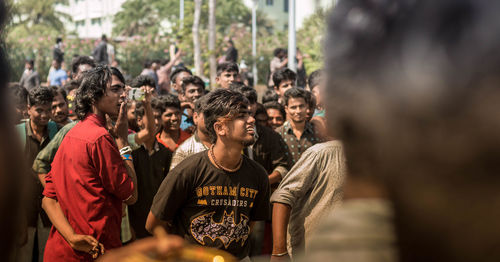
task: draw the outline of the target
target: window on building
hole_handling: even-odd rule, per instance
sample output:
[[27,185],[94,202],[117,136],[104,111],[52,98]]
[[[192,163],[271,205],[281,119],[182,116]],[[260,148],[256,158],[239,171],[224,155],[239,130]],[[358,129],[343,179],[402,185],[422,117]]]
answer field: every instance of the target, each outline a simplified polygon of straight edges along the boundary
[[91,23],[92,25],[96,25],[100,26],[102,23],[101,18],[93,18],[92,20],[91,18]]
[[266,5],[268,6],[272,6],[274,4],[274,0],[266,0]]
[[288,13],[289,9],[289,0],[284,0],[284,12],[287,13]]
[[79,20],[81,21],[76,21],[75,23],[76,27],[81,27],[85,26],[85,20]]

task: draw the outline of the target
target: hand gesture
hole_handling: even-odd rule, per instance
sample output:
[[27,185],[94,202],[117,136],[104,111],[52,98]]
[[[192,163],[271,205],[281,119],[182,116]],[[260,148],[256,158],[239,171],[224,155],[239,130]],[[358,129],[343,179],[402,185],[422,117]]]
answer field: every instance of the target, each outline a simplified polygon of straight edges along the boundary
[[93,237],[89,235],[85,235],[75,234],[69,239],[69,244],[73,249],[91,254],[93,258],[97,258],[100,254],[104,254],[104,246],[100,243]]

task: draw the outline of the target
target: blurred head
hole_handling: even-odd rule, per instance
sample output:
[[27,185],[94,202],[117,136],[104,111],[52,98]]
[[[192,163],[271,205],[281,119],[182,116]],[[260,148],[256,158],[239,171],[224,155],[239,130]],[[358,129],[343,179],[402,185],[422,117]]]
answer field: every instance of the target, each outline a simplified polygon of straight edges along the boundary
[[279,98],[278,94],[273,90],[269,90],[271,89],[267,90],[266,91],[262,97],[262,103],[265,104],[265,103],[274,101],[278,102]]
[[222,88],[228,89],[231,83],[235,81],[237,78],[239,73],[239,69],[237,64],[233,62],[225,62],[217,65],[217,72],[216,83]]
[[90,57],[88,56],[78,56],[74,58],[73,59],[71,64],[72,72],[72,79],[76,80],[80,79],[81,76],[83,72],[87,71],[95,67],[96,65],[95,61]]
[[268,117],[268,124],[271,128],[275,129],[281,126],[282,126],[285,121],[286,117],[286,113],[284,108],[281,104],[276,101],[272,101],[264,104]]
[[183,79],[187,77],[192,76],[192,72],[188,69],[184,67],[178,67],[171,73],[170,78],[171,82],[171,86],[177,93],[181,93],[182,83]]
[[28,96],[27,102],[28,114],[32,125],[41,126],[46,126],[51,118],[51,107],[54,96],[53,92],[50,88],[46,87],[38,87],[40,88],[35,88],[29,91]]
[[239,92],[245,96],[245,97],[248,101],[250,114],[254,117],[257,109],[257,92],[252,88],[247,86],[240,82],[233,82],[230,86],[231,90]]
[[323,70],[319,69],[311,73],[308,79],[308,85],[310,90],[314,96],[316,101],[316,106],[318,106],[322,105],[322,95],[321,97],[323,86]]
[[30,59],[29,59],[27,60],[26,60],[25,64],[25,68],[29,70],[32,70],[34,67],[34,60]]
[[62,68],[61,67],[61,62],[57,61],[58,60],[53,60],[52,63],[52,67],[57,70],[58,69]]
[[207,138],[209,135],[209,133],[206,127],[205,122],[205,118],[203,113],[205,109],[207,101],[207,96],[203,96],[195,102],[195,106],[193,116],[193,121],[196,126],[198,134],[199,133],[203,133]]
[[63,124],[67,123],[69,114],[67,96],[66,92],[63,88],[56,86],[52,86],[51,88],[54,93],[54,96],[51,107],[52,116],[52,120],[57,123],[59,124]]
[[82,82],[76,94],[76,112],[79,119],[84,119],[88,113],[90,113],[96,110],[108,115],[112,118],[117,118],[121,104],[126,100],[125,81],[123,76],[119,70],[113,67],[103,66],[98,66],[82,74]]
[[285,92],[291,88],[295,87],[296,79],[296,73],[291,70],[287,68],[281,68],[283,69],[279,69],[272,75],[274,86],[275,92],[281,97],[283,97]]
[[151,88],[155,88],[156,84],[155,85],[155,80],[149,75],[139,75],[130,82],[130,86],[134,88],[139,88],[143,86],[147,86]]
[[257,123],[262,126],[269,126],[268,121],[269,120],[267,112],[263,105],[259,103],[257,103],[255,115],[255,118],[254,116],[256,123]]
[[248,109],[248,100],[239,92],[227,89],[217,89],[207,94],[207,103],[204,112],[206,126],[210,136],[211,142],[215,144],[217,140],[225,140],[225,143],[230,144],[235,143],[245,147],[254,143],[255,141],[254,135],[255,133],[255,121]]
[[181,87],[182,92],[181,93],[185,101],[190,102],[195,102],[205,94],[205,84],[203,80],[199,77],[197,76],[191,76],[184,78],[182,82]]
[[497,207],[500,200],[498,172],[500,168],[496,159],[500,146],[500,119],[495,115],[500,109],[500,71],[499,2],[478,0],[408,1],[338,1],[329,20],[326,42],[326,100],[328,124],[334,136],[343,141],[349,172],[348,179],[374,181],[385,188],[394,210],[400,261],[499,261],[500,250],[495,248],[500,230],[498,219],[500,211]]
[[13,98],[12,100],[16,111],[16,116],[14,120],[14,123],[18,123],[23,119],[25,119],[29,117],[27,111],[27,102],[28,92],[25,88],[18,84],[14,84],[10,86],[9,87],[10,91]]

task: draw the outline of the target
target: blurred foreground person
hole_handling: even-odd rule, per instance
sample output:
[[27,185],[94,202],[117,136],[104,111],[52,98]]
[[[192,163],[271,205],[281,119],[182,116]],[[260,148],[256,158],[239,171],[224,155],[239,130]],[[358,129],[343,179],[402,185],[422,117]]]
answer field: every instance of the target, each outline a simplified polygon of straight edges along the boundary
[[[133,165],[130,147],[127,140],[128,133],[124,84],[117,76],[113,75],[110,68],[106,66],[99,66],[84,73],[81,85],[77,93],[77,113],[80,120],[65,136],[52,163],[52,169],[45,179],[46,183],[44,192],[43,207],[53,224],[44,257],[45,261],[92,261],[94,257],[105,250],[121,246],[120,227],[122,216],[122,203],[133,204],[137,199],[137,181]],[[118,116],[115,127],[109,132],[106,128],[106,114],[111,118]]]
[[[496,114],[500,109],[500,33],[500,3],[496,1],[468,0],[418,1],[345,1],[339,1],[330,18],[326,43],[326,100],[328,123],[333,134],[344,142],[348,168],[344,205],[317,231],[315,257],[308,257],[307,262],[323,259],[342,261],[395,261],[396,247],[401,261],[500,261],[500,251],[497,247],[500,234],[500,187],[498,158],[500,150],[500,119]],[[397,243],[391,233],[392,222],[395,226]]]

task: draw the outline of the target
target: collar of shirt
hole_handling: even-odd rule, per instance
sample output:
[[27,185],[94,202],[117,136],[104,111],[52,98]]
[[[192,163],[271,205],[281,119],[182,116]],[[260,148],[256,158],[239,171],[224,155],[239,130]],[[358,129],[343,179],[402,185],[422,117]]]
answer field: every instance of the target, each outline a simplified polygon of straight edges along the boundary
[[[293,134],[293,129],[289,121],[286,121],[283,126],[284,127],[284,131],[288,134]],[[306,122],[305,126],[304,133],[307,133],[314,134],[314,130],[313,126],[310,122]]]
[[92,113],[88,113],[85,118],[85,120],[90,121],[96,124],[97,125],[105,127],[106,125],[106,120],[100,116],[96,114]]

